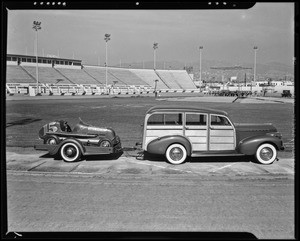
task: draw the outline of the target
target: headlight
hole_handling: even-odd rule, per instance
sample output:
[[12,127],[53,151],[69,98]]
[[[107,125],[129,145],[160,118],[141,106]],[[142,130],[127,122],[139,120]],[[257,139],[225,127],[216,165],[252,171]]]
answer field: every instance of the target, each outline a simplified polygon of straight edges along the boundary
[[101,142],[100,145],[102,147],[110,147],[111,145],[111,143],[109,141],[105,140]]

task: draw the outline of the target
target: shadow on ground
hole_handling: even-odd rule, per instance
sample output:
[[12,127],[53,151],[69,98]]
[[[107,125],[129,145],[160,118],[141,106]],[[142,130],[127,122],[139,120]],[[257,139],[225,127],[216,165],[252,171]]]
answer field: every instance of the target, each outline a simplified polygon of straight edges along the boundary
[[31,124],[31,123],[40,121],[43,119],[24,118],[26,119],[22,119],[6,123],[6,128],[9,127],[15,126],[18,125],[24,125]]
[[[232,156],[220,157],[213,156],[209,157],[192,157],[188,158],[186,162],[190,162],[195,163],[199,162],[204,163],[208,163],[227,162],[233,162],[231,163],[240,162],[256,162],[254,157],[250,156]],[[160,155],[153,155],[145,152],[143,158],[139,158],[139,160],[146,160],[156,162],[166,162],[166,158],[164,156]]]
[[[82,158],[75,162],[80,162],[84,160],[87,161],[98,161],[113,160],[117,160],[123,153],[121,152],[119,153],[107,155],[94,155],[82,156]],[[60,155],[59,154],[53,155],[51,155],[48,153],[41,156],[39,157],[42,158],[51,158],[55,160],[56,161],[61,161],[62,159]]]

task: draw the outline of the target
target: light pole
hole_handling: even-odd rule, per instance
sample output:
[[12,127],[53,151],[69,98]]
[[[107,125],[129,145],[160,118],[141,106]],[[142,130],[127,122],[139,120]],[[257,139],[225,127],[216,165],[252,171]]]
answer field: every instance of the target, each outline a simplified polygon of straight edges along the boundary
[[154,43],[153,45],[154,53],[154,71],[156,68],[156,50],[158,47],[158,43]]
[[108,66],[107,61],[107,44],[110,39],[110,34],[105,34],[105,38],[104,39],[106,42],[106,59],[105,63],[106,71],[106,91],[107,89],[107,64]]
[[203,46],[200,46],[199,49],[199,79],[201,84],[202,78],[202,52]]
[[39,93],[39,82],[38,78],[39,80],[38,73],[38,30],[42,29],[41,28],[41,22],[35,21],[33,23],[33,27],[32,27],[36,32],[36,74],[37,88],[36,86],[37,90],[36,95],[40,94]]
[[253,79],[255,85],[256,82],[256,55],[258,47],[256,46],[254,46],[253,50],[254,48],[254,74]]

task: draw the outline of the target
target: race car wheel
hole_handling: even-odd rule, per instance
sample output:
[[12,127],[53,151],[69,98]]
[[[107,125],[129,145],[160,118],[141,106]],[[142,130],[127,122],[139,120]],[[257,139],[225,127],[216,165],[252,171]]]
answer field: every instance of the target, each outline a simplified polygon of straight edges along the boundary
[[165,155],[167,159],[168,162],[175,165],[181,164],[186,160],[187,156],[187,152],[184,146],[180,144],[171,144],[167,149]]
[[263,164],[267,165],[272,163],[276,160],[277,156],[277,151],[275,147],[271,144],[266,143],[261,145],[257,148],[257,150],[255,156],[257,161],[261,164]]
[[59,141],[58,137],[54,136],[50,136],[46,139],[45,140],[45,144],[54,145],[58,144],[59,142]]
[[71,142],[67,142],[61,147],[60,152],[61,156],[65,162],[74,162],[79,160],[81,156],[81,152],[77,144]]

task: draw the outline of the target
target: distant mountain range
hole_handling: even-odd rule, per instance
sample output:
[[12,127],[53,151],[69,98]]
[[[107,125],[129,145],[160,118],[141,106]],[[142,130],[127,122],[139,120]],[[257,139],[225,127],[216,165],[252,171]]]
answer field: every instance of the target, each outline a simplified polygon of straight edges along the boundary
[[[276,62],[264,63],[266,64],[257,63],[256,68],[256,72],[258,75],[277,76],[285,76],[283,75],[294,76],[294,66],[290,65],[290,66],[282,63]],[[231,63],[226,61],[206,60],[202,61],[202,72],[215,72],[210,67],[230,67],[239,66],[249,68],[253,68],[244,71],[248,73],[253,73],[254,63]],[[199,62],[186,63],[178,61],[156,61],[156,69],[183,69],[193,67],[193,73],[199,72]],[[146,61],[143,62],[122,63],[121,67],[132,68],[138,68],[153,69],[153,61]],[[120,67],[119,65],[115,67]]]

